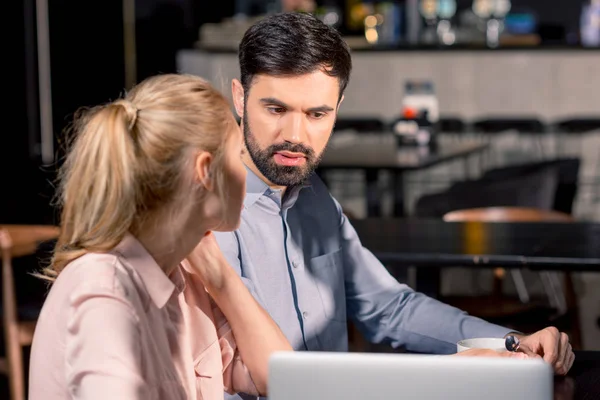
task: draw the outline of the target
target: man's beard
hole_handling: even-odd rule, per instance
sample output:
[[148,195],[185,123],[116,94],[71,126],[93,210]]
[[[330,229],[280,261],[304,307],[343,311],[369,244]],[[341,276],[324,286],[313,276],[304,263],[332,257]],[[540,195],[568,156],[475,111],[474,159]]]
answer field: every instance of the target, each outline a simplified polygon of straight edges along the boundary
[[[243,124],[245,144],[251,158],[255,165],[262,175],[274,185],[290,187],[299,185],[305,182],[318,165],[321,157],[316,155],[313,149],[302,144],[295,144],[287,142],[272,145],[262,150],[251,130],[247,118],[247,112],[245,112],[242,120]],[[277,164],[274,159],[275,152],[286,151],[304,154],[306,159],[304,166],[285,166]]]

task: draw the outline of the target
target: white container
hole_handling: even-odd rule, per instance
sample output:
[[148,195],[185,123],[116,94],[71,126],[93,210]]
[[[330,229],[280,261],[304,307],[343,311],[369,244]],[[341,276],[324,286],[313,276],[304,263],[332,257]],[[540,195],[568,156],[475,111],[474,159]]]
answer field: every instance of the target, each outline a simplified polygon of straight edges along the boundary
[[434,90],[433,83],[429,82],[407,82],[405,89],[405,93],[401,103],[402,109],[411,108],[419,112],[425,109],[428,113],[428,119],[433,125],[439,121],[439,102]]

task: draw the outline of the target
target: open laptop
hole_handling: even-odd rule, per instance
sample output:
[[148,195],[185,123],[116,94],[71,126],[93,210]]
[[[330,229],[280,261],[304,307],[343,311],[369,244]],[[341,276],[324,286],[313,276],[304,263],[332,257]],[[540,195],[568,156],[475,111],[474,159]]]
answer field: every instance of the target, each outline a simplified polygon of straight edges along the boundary
[[398,399],[439,400],[455,399],[460,400],[553,400],[553,371],[550,366],[541,360],[525,360],[498,358],[436,356],[427,355],[314,352],[278,352],[271,357],[269,365],[269,400],[331,400],[335,399],[352,400]]

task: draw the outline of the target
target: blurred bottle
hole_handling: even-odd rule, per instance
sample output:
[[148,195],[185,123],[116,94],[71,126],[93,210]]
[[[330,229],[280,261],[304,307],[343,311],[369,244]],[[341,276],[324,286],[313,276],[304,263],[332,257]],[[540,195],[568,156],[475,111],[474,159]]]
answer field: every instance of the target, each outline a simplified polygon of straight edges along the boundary
[[428,81],[408,81],[405,85],[405,93],[402,102],[402,109],[401,116],[395,123],[393,129],[397,137],[399,145],[435,146],[435,141],[439,123],[439,103],[435,92],[433,83]]
[[316,8],[314,12],[315,16],[321,20],[324,23],[329,26],[337,29],[341,26],[342,22],[342,12],[340,8],[336,5],[335,1],[330,0],[325,2],[322,6]]
[[403,4],[396,2],[387,1],[376,4],[376,13],[381,16],[382,22],[379,26],[378,33],[380,43],[387,45],[393,45],[397,44],[401,41],[404,28],[404,23]]
[[592,0],[585,4],[582,8],[580,24],[580,33],[582,46],[589,47],[600,47],[600,0]]
[[373,8],[372,4],[363,3],[363,0],[345,0],[345,24],[347,29],[354,32],[363,30],[364,26],[364,20],[368,15],[372,14]]

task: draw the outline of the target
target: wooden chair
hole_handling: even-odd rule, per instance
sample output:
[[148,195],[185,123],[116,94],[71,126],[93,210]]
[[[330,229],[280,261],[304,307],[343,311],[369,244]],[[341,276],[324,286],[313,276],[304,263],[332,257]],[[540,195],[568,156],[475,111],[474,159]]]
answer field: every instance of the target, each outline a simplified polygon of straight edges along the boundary
[[478,222],[561,222],[565,223],[569,222],[573,222],[572,216],[561,212],[523,207],[487,207],[483,208],[478,208],[452,211],[445,214],[443,218],[447,222],[467,222],[471,221]]
[[0,247],[2,255],[2,300],[3,322],[6,352],[5,358],[0,358],[0,372],[7,374],[9,379],[9,386],[12,400],[25,400],[25,385],[22,347],[31,345],[35,328],[35,321],[19,321],[15,286],[12,267],[12,258],[35,254],[40,242],[51,240],[58,237],[58,227],[46,226],[0,225]]
[[[502,268],[496,268],[494,272],[492,296],[474,299],[473,297],[463,296],[447,296],[444,301],[464,310],[473,315],[492,320],[500,318],[508,319],[519,314],[534,313],[541,310],[539,304],[529,303],[527,293],[525,300],[520,292],[520,301],[516,301],[502,295],[502,282],[507,272]],[[500,222],[569,223],[574,221],[571,215],[560,212],[532,208],[510,207],[487,207],[452,211],[444,215],[444,220],[448,222]],[[564,282],[564,300],[565,306],[564,315],[568,314],[572,332],[571,339],[574,348],[581,348],[581,335],[578,309],[571,273],[565,273]],[[513,278],[518,291],[525,288],[523,279],[520,270],[512,269]],[[541,274],[547,281],[553,279],[550,273],[546,272]],[[550,318],[553,310],[546,309],[545,315]]]

